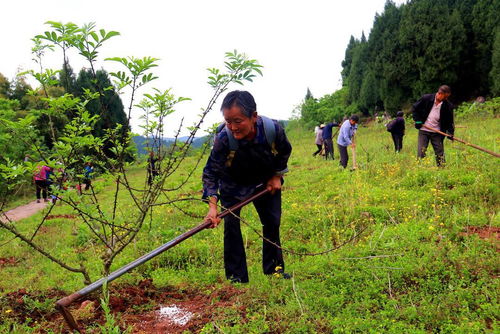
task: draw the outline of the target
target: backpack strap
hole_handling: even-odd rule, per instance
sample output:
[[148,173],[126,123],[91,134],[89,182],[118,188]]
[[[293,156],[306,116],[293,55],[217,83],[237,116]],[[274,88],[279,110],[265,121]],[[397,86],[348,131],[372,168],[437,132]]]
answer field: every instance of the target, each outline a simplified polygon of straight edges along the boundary
[[271,148],[271,152],[275,157],[278,153],[275,146],[276,132],[275,126],[273,120],[265,116],[259,116],[262,118],[263,122],[264,130],[267,142]]

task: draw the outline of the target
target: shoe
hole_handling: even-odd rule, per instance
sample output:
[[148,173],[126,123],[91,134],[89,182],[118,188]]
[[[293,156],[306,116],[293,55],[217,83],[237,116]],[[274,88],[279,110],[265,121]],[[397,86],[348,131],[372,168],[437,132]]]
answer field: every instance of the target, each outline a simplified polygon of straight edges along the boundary
[[231,277],[227,279],[229,280],[231,284],[242,283],[248,283],[248,280],[244,281],[239,277],[231,276]]
[[291,279],[292,277],[293,276],[289,274],[284,272],[283,268],[281,266],[277,266],[272,274],[272,276],[280,279]]
[[36,203],[40,203],[40,199],[37,199]]

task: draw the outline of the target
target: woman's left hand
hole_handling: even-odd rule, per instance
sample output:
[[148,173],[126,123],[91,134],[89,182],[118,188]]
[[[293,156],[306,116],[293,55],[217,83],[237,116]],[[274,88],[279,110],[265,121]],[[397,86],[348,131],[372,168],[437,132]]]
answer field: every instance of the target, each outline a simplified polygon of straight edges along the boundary
[[281,190],[282,183],[281,182],[281,177],[280,175],[276,175],[272,177],[270,177],[272,178],[268,181],[266,186],[269,191],[273,194],[277,191]]

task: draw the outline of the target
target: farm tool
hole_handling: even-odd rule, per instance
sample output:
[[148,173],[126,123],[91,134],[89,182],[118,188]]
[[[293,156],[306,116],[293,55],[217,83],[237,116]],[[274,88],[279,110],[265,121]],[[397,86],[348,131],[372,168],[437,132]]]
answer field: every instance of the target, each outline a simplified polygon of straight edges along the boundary
[[[204,222],[192,229],[182,234],[141,257],[118,269],[107,276],[98,280],[78,291],[57,301],[56,304],[56,308],[63,316],[66,322],[72,331],[81,332],[77,323],[67,307],[72,303],[80,299],[90,293],[100,288],[104,285],[112,281],[133,269],[157,256],[199,232],[211,226],[212,222],[208,221],[204,221]],[[218,217],[222,218],[230,214],[269,192],[268,188],[264,188],[246,199],[219,213]]]
[[489,154],[498,158],[500,158],[500,154],[497,153],[479,146],[468,142],[464,140],[448,134],[434,128],[424,125],[422,127],[440,134],[447,137],[451,138],[455,141],[457,141],[468,146],[472,147]]

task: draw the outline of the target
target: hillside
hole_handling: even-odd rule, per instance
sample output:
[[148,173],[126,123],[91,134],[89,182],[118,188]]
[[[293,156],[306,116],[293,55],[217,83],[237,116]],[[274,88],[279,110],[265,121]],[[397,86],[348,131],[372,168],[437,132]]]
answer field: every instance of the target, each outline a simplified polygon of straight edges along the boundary
[[[325,161],[311,156],[315,149],[313,133],[296,127],[292,123],[288,131],[293,150],[284,187],[281,238],[284,249],[302,253],[318,252],[340,245],[365,228],[360,237],[337,250],[320,256],[307,256],[284,253],[288,272],[293,274],[294,280],[282,281],[264,276],[261,271],[261,239],[252,229],[261,230],[254,208],[247,207],[241,212],[245,222],[242,226],[250,274],[250,283],[246,285],[231,285],[224,280],[222,241],[223,228],[203,231],[111,284],[111,308],[122,327],[133,326],[137,330],[143,322],[154,323],[150,316],[162,305],[192,305],[195,319],[175,329],[199,333],[327,333],[335,332],[450,333],[498,332],[499,221],[500,173],[497,158],[450,141],[445,142],[447,166],[441,169],[435,167],[431,148],[427,159],[419,163],[415,160],[417,132],[408,124],[402,153],[394,154],[389,134],[381,124],[361,125],[357,138],[357,157],[359,169],[353,172],[338,168],[338,152],[335,147],[336,161]],[[68,273],[0,230],[0,333],[14,327],[16,333],[59,332],[66,325],[52,307],[55,300],[82,288],[81,275]],[[65,205],[57,205],[37,237],[48,249],[65,256],[70,263],[93,263],[92,279],[99,278],[99,252],[88,229]],[[176,205],[191,217],[172,206],[160,206],[152,213],[137,242],[120,255],[112,270],[123,265],[198,224],[206,212],[205,204],[195,200]],[[500,118],[474,118],[458,121],[457,136],[498,152]],[[178,197],[201,197],[201,165],[190,180],[178,193]],[[73,310],[87,327],[104,320],[102,311],[84,313],[77,304]],[[113,203],[112,190],[115,185],[111,180],[98,180],[103,190],[99,195],[104,203]],[[40,219],[39,214],[16,224],[22,232],[33,231]],[[134,166],[133,183],[144,185],[145,170]],[[192,156],[176,177],[183,175],[196,162]],[[120,203],[120,210],[131,208],[131,203]],[[62,239],[58,236],[67,232],[72,237]],[[95,302],[100,296],[96,294],[88,299]]]

